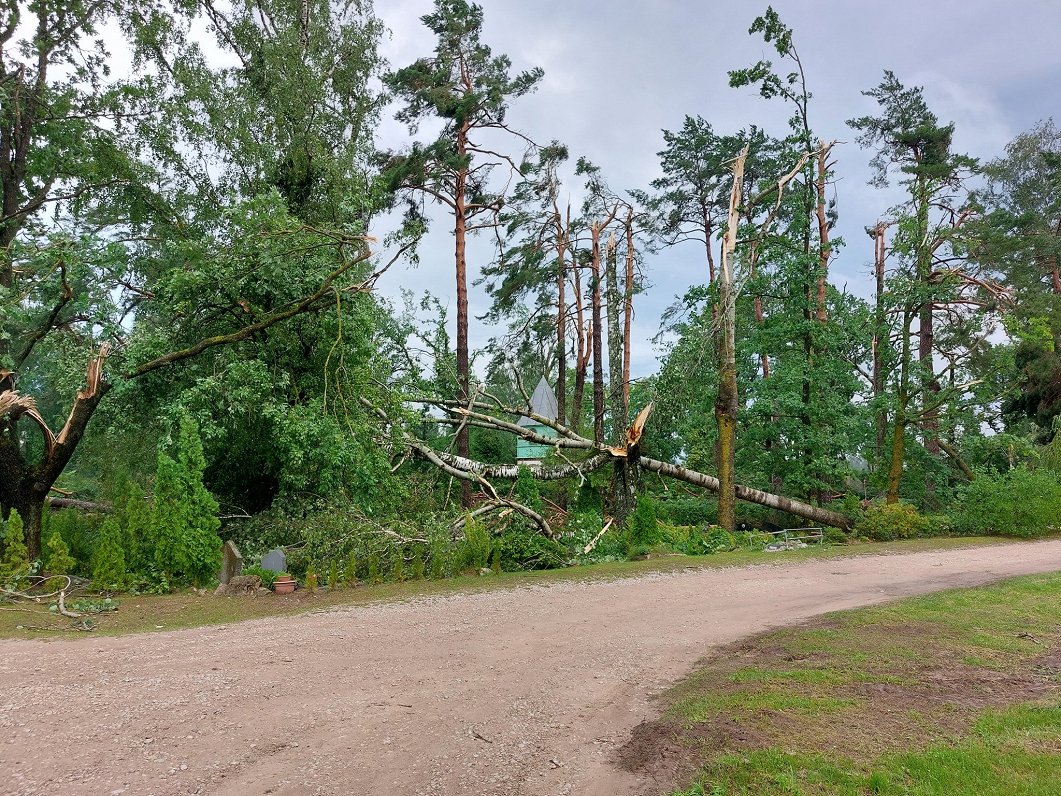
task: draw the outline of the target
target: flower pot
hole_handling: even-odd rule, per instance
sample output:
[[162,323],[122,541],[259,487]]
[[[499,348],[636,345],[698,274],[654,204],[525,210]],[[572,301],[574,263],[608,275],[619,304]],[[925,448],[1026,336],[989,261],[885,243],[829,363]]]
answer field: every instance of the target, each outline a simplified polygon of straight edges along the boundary
[[273,585],[275,593],[280,594],[285,594],[292,593],[295,589],[296,585],[296,581],[293,577],[287,576],[279,577],[275,580]]

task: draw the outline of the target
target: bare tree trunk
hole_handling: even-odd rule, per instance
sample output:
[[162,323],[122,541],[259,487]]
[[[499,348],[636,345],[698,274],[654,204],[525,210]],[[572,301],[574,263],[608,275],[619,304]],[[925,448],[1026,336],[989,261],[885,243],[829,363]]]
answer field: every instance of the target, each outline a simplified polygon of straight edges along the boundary
[[621,299],[618,286],[618,269],[617,242],[613,233],[609,238],[605,249],[606,311],[608,331],[608,354],[609,370],[608,409],[611,415],[612,438],[616,444],[621,444],[621,436],[626,428],[627,420],[623,402],[623,357],[624,343],[620,329],[619,314],[619,306]]
[[[463,168],[456,172],[454,193],[456,297],[457,295],[456,364],[458,387],[458,399],[465,402],[470,400],[469,314],[466,251],[467,221],[466,214],[467,170]],[[468,427],[458,428],[456,444],[458,455],[465,457],[470,456],[470,436]],[[457,151],[460,158],[466,157],[468,140],[468,124],[467,121],[457,134]],[[472,506],[472,491],[470,482],[461,480],[461,505],[466,508]]]
[[604,444],[604,417],[605,411],[602,336],[601,253],[600,248],[600,234],[603,228],[598,222],[594,222],[591,227],[592,248],[591,257],[592,301],[592,339],[593,373],[594,440],[598,444]]
[[826,298],[827,292],[826,287],[831,251],[829,240],[829,230],[826,199],[827,161],[831,146],[827,146],[824,141],[819,140],[819,151],[817,161],[817,179],[816,183],[817,203],[816,210],[819,232],[819,271],[817,283],[817,319],[824,324],[827,320]]
[[584,298],[581,286],[580,272],[578,264],[573,262],[572,269],[574,289],[576,316],[576,356],[575,379],[572,397],[571,418],[571,425],[574,431],[579,432],[581,424],[586,378],[590,355],[590,343],[587,337],[584,313]]
[[908,421],[909,389],[909,373],[911,362],[910,328],[912,321],[912,314],[905,311],[902,332],[902,346],[898,391],[894,416],[891,455],[887,480],[886,503],[897,503],[899,499],[905,454],[905,434]]
[[632,325],[633,307],[635,254],[633,220],[633,211],[631,208],[627,213],[626,226],[627,245],[624,300],[624,319],[623,340],[624,344],[623,359],[623,417],[628,418],[630,405]]
[[557,294],[557,319],[556,324],[557,346],[557,364],[558,370],[555,391],[557,406],[557,421],[562,425],[566,425],[566,416],[567,340],[566,335],[567,327],[566,304],[566,250],[567,246],[566,231],[570,224],[570,211],[568,211],[568,226],[564,229],[556,212],[555,248],[557,255],[557,272],[556,276]]
[[748,153],[747,144],[733,164],[733,181],[719,277],[721,327],[719,331],[719,390],[715,405],[715,412],[718,434],[716,455],[719,486],[719,525],[730,532],[734,531],[736,502],[735,453],[737,413],[738,408],[735,353],[736,300],[733,261],[739,225],[738,206],[741,196],[744,166]]
[[888,424],[888,411],[882,404],[884,392],[884,348],[889,345],[889,335],[886,323],[887,319],[884,299],[886,250],[885,243],[885,225],[879,221],[874,228],[874,271],[876,287],[875,296],[874,330],[872,344],[872,386],[873,396],[878,404],[875,419],[875,452],[877,460],[880,461],[885,447]]

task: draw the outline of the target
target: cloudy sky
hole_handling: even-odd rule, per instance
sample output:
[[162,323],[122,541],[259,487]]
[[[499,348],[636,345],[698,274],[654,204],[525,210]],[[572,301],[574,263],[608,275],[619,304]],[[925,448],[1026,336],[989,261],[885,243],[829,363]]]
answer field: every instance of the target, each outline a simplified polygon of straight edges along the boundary
[[[1061,2],[1046,0],[893,0],[888,4],[851,0],[775,0],[773,6],[792,29],[812,93],[812,124],[820,137],[845,142],[835,150],[840,233],[848,243],[834,261],[830,278],[837,285],[867,297],[872,243],[863,231],[895,203],[895,195],[866,186],[869,154],[860,150],[844,120],[876,111],[875,103],[859,93],[879,83],[884,69],[891,69],[905,85],[922,85],[930,107],[942,121],[956,123],[955,149],[987,160],[998,155],[1009,140],[1041,119],[1061,115]],[[659,174],[657,153],[663,146],[661,129],[679,130],[685,115],[703,116],[722,134],[754,123],[781,134],[789,111],[780,103],[763,101],[754,89],[730,90],[726,72],[777,55],[747,28],[767,4],[684,0],[622,0],[608,5],[577,0],[484,0],[484,40],[495,52],[508,54],[517,70],[541,65],[546,75],[537,93],[514,102],[508,120],[537,141],[562,140],[574,157],[585,156],[600,166],[613,189],[644,188]],[[655,371],[657,354],[649,340],[658,330],[660,314],[690,285],[704,281],[700,253],[689,243],[654,256],[646,263],[651,289],[638,303],[634,339],[634,375],[643,376]],[[431,0],[378,0],[376,11],[391,31],[383,52],[394,68],[432,52],[434,39],[418,19],[433,8]],[[395,297],[401,286],[429,289],[452,308],[454,304],[451,239],[440,224],[426,243],[418,269],[390,274],[382,292]],[[398,147],[408,140],[404,128],[385,120],[380,133],[383,146]],[[484,343],[493,330],[473,320],[472,345]],[[483,244],[473,251],[472,274],[491,253]],[[481,293],[472,293],[472,314],[483,314],[487,305]]]

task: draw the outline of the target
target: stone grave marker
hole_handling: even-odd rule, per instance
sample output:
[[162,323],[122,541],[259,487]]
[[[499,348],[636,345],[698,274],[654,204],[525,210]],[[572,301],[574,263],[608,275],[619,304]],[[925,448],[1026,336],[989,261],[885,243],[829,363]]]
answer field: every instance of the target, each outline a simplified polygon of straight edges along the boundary
[[223,558],[221,570],[217,578],[221,584],[228,584],[233,577],[240,575],[243,564],[243,557],[232,540],[227,540],[222,548]]
[[286,554],[282,548],[277,548],[268,552],[262,559],[261,565],[263,569],[275,572],[286,572]]

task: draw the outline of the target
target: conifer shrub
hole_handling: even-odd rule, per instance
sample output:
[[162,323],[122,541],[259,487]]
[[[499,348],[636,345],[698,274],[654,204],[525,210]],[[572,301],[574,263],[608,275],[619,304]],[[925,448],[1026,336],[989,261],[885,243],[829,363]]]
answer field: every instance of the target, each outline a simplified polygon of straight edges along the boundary
[[494,571],[526,571],[558,568],[565,566],[568,560],[568,554],[566,548],[558,542],[547,538],[539,532],[523,528],[513,528],[496,538],[494,545],[495,563],[500,566]]
[[477,571],[488,566],[492,547],[490,533],[482,524],[468,517],[464,524],[464,540],[460,545],[458,554],[461,569]]
[[0,585],[13,585],[30,573],[30,564],[28,560],[28,549],[25,543],[23,519],[17,510],[12,509],[7,520],[3,542],[3,555],[0,559]]
[[53,531],[48,539],[46,546],[47,552],[47,557],[45,569],[49,574],[58,575],[69,575],[74,572],[78,562],[70,554],[69,548],[59,533]]
[[318,576],[312,563],[310,563],[307,568],[304,582],[305,588],[309,591],[314,591],[318,588],[319,584]]
[[217,502],[203,485],[202,476],[205,469],[205,460],[197,427],[188,415],[183,415],[180,421],[176,458],[172,458],[164,452],[159,452],[155,486],[155,501],[150,531],[156,542],[153,561],[172,581],[203,586],[215,578],[222,559]]
[[404,554],[399,549],[394,557],[391,574],[391,580],[398,583],[406,581]]
[[659,525],[654,502],[646,496],[642,496],[637,499],[635,508],[628,518],[626,536],[629,556],[643,555],[654,545],[659,543],[660,539]]
[[93,584],[96,589],[107,591],[120,591],[126,589],[128,582],[128,575],[123,543],[123,533],[117,520],[113,517],[107,517],[100,529],[99,541],[93,562]]
[[344,580],[347,586],[353,587],[357,585],[358,581],[358,557],[355,550],[351,550],[347,557],[344,569]]
[[127,477],[120,478],[115,487],[112,516],[116,518],[122,531],[123,543],[129,572],[147,576],[154,563],[154,551],[156,543],[152,533],[153,528],[151,507],[142,488],[134,481]]

